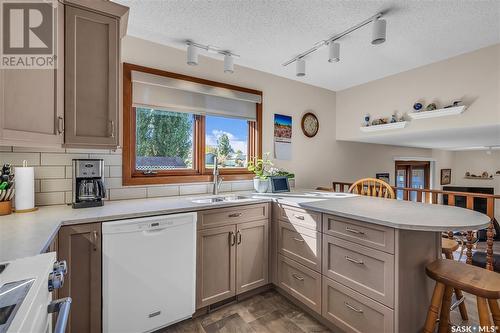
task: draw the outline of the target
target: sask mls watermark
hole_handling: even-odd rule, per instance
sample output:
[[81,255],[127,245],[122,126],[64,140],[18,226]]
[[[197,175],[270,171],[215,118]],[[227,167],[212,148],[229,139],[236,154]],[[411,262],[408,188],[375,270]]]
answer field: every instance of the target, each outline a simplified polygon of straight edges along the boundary
[[0,0],[1,36],[1,48],[0,52],[1,58],[0,67],[14,69],[51,69],[56,68],[57,64],[56,58],[57,36],[57,0],[31,0],[27,1],[23,0]]

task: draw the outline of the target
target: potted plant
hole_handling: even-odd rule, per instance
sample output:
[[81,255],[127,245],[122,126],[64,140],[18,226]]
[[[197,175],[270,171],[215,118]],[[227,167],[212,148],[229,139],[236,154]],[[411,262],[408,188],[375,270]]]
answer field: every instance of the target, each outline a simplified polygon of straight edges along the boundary
[[269,158],[270,153],[266,153],[262,159],[255,158],[249,161],[248,164],[247,169],[255,174],[254,180],[254,189],[259,193],[266,193],[269,186],[268,173],[267,169],[273,166],[273,165]]

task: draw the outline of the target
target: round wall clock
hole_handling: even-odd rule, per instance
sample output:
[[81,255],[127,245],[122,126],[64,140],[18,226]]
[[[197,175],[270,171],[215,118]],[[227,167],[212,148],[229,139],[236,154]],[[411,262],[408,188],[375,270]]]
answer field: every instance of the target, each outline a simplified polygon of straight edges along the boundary
[[317,133],[319,129],[319,122],[317,118],[313,113],[309,112],[302,117],[302,120],[301,125],[303,133],[308,137],[314,137]]

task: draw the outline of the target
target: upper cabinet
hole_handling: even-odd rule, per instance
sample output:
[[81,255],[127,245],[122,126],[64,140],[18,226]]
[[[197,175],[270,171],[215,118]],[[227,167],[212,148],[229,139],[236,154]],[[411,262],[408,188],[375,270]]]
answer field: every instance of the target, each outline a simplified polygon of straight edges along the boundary
[[[18,68],[6,69],[0,69],[0,145],[27,146],[60,146],[63,142],[64,118],[64,30],[56,30],[54,45],[57,64],[56,69],[22,69]],[[53,10],[59,26],[64,25],[64,6],[59,6]]]
[[79,147],[86,148],[115,148],[119,145],[120,47],[121,38],[125,35],[128,17],[128,8],[110,1],[102,0],[68,0],[56,7],[57,17],[56,45],[57,69],[0,69],[0,145],[27,146]]
[[86,7],[84,5],[95,6],[97,1],[74,1],[66,5],[65,18],[65,66],[65,147],[116,148],[119,144],[119,112],[120,42],[123,31],[120,27],[122,16],[128,14],[128,8],[106,1],[95,7]]

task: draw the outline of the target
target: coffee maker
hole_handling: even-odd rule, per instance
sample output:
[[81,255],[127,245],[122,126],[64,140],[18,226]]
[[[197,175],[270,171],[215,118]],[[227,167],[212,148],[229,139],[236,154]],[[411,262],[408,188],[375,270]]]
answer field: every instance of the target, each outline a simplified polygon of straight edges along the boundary
[[73,180],[72,184],[73,196],[72,208],[81,208],[103,206],[103,200],[106,196],[106,190],[104,184],[104,161],[101,159],[73,159]]

